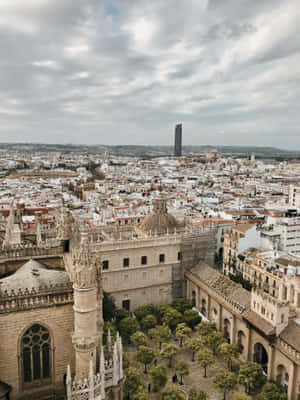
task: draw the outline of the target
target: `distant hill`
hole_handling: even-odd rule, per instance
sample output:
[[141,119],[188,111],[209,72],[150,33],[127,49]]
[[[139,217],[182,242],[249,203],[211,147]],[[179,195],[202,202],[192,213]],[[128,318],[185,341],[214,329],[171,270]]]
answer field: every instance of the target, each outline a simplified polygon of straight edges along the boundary
[[[18,143],[0,143],[0,150],[28,152],[48,152],[55,151],[69,153],[67,152],[96,153],[102,153],[107,152],[113,155],[136,157],[144,157],[149,158],[167,155],[173,155],[173,146],[158,146],[128,145],[117,145],[113,146],[103,145],[93,145],[89,146],[85,145],[61,144]],[[217,150],[221,153],[235,157],[247,157],[254,152],[256,158],[274,158],[279,160],[290,159],[300,159],[300,151],[294,151],[284,150],[273,147],[245,146],[223,146],[201,145],[188,145],[183,147],[183,154],[197,154]]]

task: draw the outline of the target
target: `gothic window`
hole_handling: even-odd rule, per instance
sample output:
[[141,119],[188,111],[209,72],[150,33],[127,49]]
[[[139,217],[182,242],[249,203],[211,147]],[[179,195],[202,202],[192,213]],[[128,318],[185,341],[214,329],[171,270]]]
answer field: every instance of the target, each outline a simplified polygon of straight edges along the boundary
[[45,382],[45,383],[49,382],[51,375],[51,342],[50,335],[47,329],[40,325],[36,324],[26,331],[22,339],[21,348],[23,379],[24,384]]

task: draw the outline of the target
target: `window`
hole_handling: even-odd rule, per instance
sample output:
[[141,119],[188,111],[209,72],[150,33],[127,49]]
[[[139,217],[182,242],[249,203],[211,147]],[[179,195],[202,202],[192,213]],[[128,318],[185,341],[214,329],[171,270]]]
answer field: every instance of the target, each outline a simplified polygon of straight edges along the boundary
[[102,263],[102,269],[104,270],[108,270],[109,268],[109,261],[108,260],[104,260]]
[[141,259],[141,263],[142,265],[146,265],[147,263],[147,256],[142,256]]
[[129,258],[124,258],[123,261],[123,267],[129,267]]
[[24,384],[35,383],[35,382],[39,384],[42,382],[49,383],[51,376],[51,342],[50,335],[47,329],[37,324],[28,329],[25,333],[22,339],[21,350],[23,374],[23,380]]
[[129,311],[130,309],[130,300],[123,300],[122,303],[122,308],[124,308],[124,309]]
[[182,256],[181,252],[178,252],[177,256],[177,260],[180,261],[181,261],[182,257]]
[[164,263],[165,261],[165,254],[160,254],[159,257],[159,261],[160,263]]

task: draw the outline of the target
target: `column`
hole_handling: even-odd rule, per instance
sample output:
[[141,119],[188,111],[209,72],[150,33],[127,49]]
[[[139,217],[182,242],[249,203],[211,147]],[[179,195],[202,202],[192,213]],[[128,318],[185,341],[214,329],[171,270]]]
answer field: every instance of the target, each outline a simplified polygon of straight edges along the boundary
[[211,299],[210,295],[208,295],[207,302],[207,317],[211,322]]
[[196,289],[196,298],[195,300],[196,304],[196,308],[199,309],[199,302],[200,290],[198,286]]
[[295,388],[299,389],[296,387],[298,386],[295,381],[295,375],[296,377],[295,371],[296,373],[296,367],[294,363],[292,362],[291,366],[289,369],[289,374],[288,391],[288,399],[291,400],[293,399]]
[[274,347],[273,345],[269,345],[268,358],[268,372],[267,374],[268,380],[271,380],[273,376],[273,367],[274,351]]
[[251,354],[252,340],[252,331],[251,326],[248,326],[248,335],[247,352],[247,360],[249,361],[253,361],[253,355]]
[[220,331],[222,331],[222,323],[223,313],[223,309],[221,305],[219,305],[219,319],[217,329]]
[[186,279],[186,296],[188,300],[191,300],[190,286],[190,282],[189,279]]
[[231,329],[230,336],[231,344],[235,344],[236,342],[236,317],[234,314],[231,319]]

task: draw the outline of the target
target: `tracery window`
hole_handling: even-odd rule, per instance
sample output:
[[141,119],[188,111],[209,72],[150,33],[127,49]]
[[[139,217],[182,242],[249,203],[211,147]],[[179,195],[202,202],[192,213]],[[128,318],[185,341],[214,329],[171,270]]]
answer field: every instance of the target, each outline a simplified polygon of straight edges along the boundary
[[38,324],[35,324],[25,332],[22,339],[21,350],[22,358],[23,380],[24,384],[34,383],[39,381],[45,381],[45,383],[50,380],[51,376],[51,340],[49,332],[46,328]]

